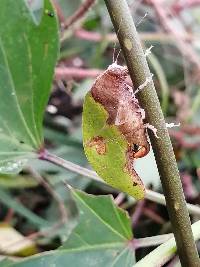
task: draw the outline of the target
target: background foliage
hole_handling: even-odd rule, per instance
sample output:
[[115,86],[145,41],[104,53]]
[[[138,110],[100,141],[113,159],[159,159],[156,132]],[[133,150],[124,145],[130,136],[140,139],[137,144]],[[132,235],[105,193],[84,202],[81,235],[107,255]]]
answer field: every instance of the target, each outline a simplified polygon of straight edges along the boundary
[[[110,266],[132,266],[135,261],[145,256],[152,248],[147,247],[136,249],[132,238],[138,238],[169,233],[171,229],[166,208],[147,199],[137,203],[130,197],[113,189],[106,185],[76,173],[64,170],[49,163],[36,160],[29,161],[18,175],[0,174],[0,229],[14,228],[24,237],[28,236],[32,241],[21,248],[21,239],[17,239],[16,251],[10,252],[6,246],[0,247],[2,258],[0,266],[50,266],[50,263],[59,266],[68,263],[80,266],[80,262],[86,266]],[[153,45],[152,53],[148,58],[156,87],[167,122],[180,122],[182,127],[169,129],[173,143],[187,201],[194,204],[200,204],[199,192],[200,188],[200,117],[199,64],[199,18],[200,6],[180,5],[178,1],[168,1],[165,5],[160,1],[135,1],[129,0],[130,7],[145,49]],[[13,159],[5,149],[20,148],[20,158],[32,154],[42,144],[42,133],[41,126],[43,110],[48,96],[53,68],[57,55],[57,37],[51,33],[56,31],[56,19],[46,14],[40,23],[43,30],[38,30],[39,17],[35,16],[35,22],[27,23],[27,16],[19,16],[17,2],[2,0],[0,4],[0,19],[1,23],[0,37],[8,41],[0,48],[1,65],[0,74],[4,79],[0,79],[0,88],[6,86],[8,97],[0,90],[1,101],[0,108],[0,162]],[[98,1],[75,23],[67,28],[63,26],[83,1],[58,0],[54,2],[58,14],[61,44],[61,49],[51,90],[51,94],[44,117],[44,134],[46,147],[53,153],[76,164],[89,168],[82,146],[81,119],[83,98],[98,74],[112,63],[113,57],[115,37],[112,33],[113,28],[103,1]],[[136,161],[135,167],[147,187],[161,193],[162,191],[152,150],[149,155]],[[8,56],[8,61],[15,78],[14,83],[23,84],[26,90],[21,87],[22,96],[17,94],[24,117],[23,122],[12,93],[14,93],[5,60],[5,52]],[[14,37],[19,33],[10,24],[16,15],[21,26],[20,36],[32,27],[35,35],[30,35],[21,42]],[[30,103],[23,105],[23,97],[31,97],[32,88],[25,83],[36,75],[32,84],[36,91],[35,101],[36,113],[31,109]],[[32,52],[36,61],[31,71],[27,68],[29,60],[25,40],[30,40]],[[43,48],[38,45],[42,38],[47,38],[50,45],[46,59],[42,61]],[[63,185],[63,181],[80,190],[96,195],[113,194],[115,205],[109,196],[91,196],[78,191],[68,189]],[[27,256],[50,250],[45,257],[35,256],[23,262],[18,262],[18,256]],[[33,137],[24,132],[24,121],[29,123],[28,127]],[[3,121],[9,122],[10,133],[15,139],[10,138]],[[160,17],[159,10],[167,12],[167,21]],[[32,129],[34,119],[39,121],[38,128]],[[46,9],[52,11],[49,1],[45,1]],[[11,46],[10,35],[15,40],[16,47]],[[9,17],[5,15],[7,11],[1,8],[6,5],[10,13]],[[118,60],[120,64],[125,64],[121,53]],[[129,215],[116,207],[115,204],[127,211]],[[25,144],[19,144],[22,138],[26,140]],[[5,258],[9,254],[17,258]],[[178,40],[173,36],[178,32]],[[120,49],[116,41],[116,51]],[[178,259],[173,259],[174,267]],[[5,240],[0,239],[0,243],[4,244]],[[10,239],[17,238],[10,234]],[[198,217],[192,216],[194,222]],[[147,11],[148,15],[142,19]]]

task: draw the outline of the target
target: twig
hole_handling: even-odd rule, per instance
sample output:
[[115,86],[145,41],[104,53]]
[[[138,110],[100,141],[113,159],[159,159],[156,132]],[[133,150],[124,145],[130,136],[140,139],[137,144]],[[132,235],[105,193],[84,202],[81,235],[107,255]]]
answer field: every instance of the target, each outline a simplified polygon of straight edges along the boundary
[[200,126],[190,125],[184,125],[181,129],[184,133],[192,135],[200,135]]
[[150,218],[158,224],[164,224],[165,222],[165,221],[162,217],[155,213],[156,212],[150,209],[145,207],[143,211],[144,215]]
[[181,146],[188,149],[193,149],[195,150],[200,148],[200,141],[192,142],[190,142],[186,140],[185,141],[184,132],[180,130],[180,132],[172,130],[171,128],[169,131],[170,136],[172,136],[175,140],[176,138],[177,143]]
[[100,74],[104,71],[103,70],[97,69],[84,69],[80,68],[64,67],[57,67],[55,71],[55,79],[61,80],[59,79],[74,78],[80,79],[87,78],[95,78]]
[[[157,133],[160,138],[156,138],[150,131],[149,134],[154,152],[162,184],[166,199],[167,207],[170,219],[173,229],[176,241],[178,252],[182,266],[186,266],[195,267],[200,266],[200,263],[191,228],[190,220],[186,205],[179,173],[173,149],[158,98],[154,85],[153,82],[148,83],[145,89],[139,92],[138,97],[142,105],[146,112],[147,117],[147,121],[157,129]],[[106,5],[113,23],[116,32],[118,32],[118,37],[129,71],[132,81],[137,89],[150,75],[150,71],[146,61],[142,47],[126,0],[105,0]]]
[[14,211],[12,208],[9,208],[7,213],[4,219],[3,218],[3,223],[7,224],[11,224],[11,220],[13,219]]
[[175,30],[175,27],[173,27],[169,20],[168,15],[166,11],[166,7],[165,10],[158,1],[153,0],[149,0],[150,4],[151,3],[155,10],[164,28],[168,33],[173,35],[175,40],[176,40],[177,44],[179,44],[178,47],[182,53],[191,63],[195,64],[198,69],[198,72],[200,72],[200,59],[198,54],[192,49],[190,45],[185,42],[182,38],[182,35],[178,32],[180,31]]
[[132,224],[134,228],[138,223],[139,219],[141,215],[146,202],[144,201],[146,200],[142,200],[138,202],[135,209],[133,214],[131,218]]
[[[134,267],[154,266],[162,266],[166,263],[173,257],[176,252],[176,245],[174,237],[173,237],[155,249],[146,256],[141,260],[134,265]],[[200,226],[200,221],[196,222],[192,225],[192,230],[194,237],[195,241],[199,239],[200,237],[200,230],[199,232]],[[187,265],[187,267],[189,267],[193,266],[197,267],[199,266],[198,261],[196,265]],[[182,266],[185,266],[182,264],[181,262]]]
[[189,0],[185,1],[178,1],[178,2],[177,4],[175,0],[175,4],[172,7],[173,10],[178,14],[185,9],[194,7],[200,5],[200,0]]
[[[50,153],[46,150],[43,151],[41,151],[39,155],[38,154],[39,159],[47,161],[52,163],[67,170],[74,172],[83,176],[88,177],[95,181],[101,182],[102,183],[106,183],[93,171],[75,164],[69,161],[63,159],[55,155]],[[146,194],[145,198],[151,201],[158,203],[162,205],[166,205],[165,198],[162,194],[155,192],[151,190],[146,190]],[[200,207],[191,204],[187,204],[188,211],[192,214],[195,215],[200,216]]]
[[125,197],[125,194],[122,192],[120,192],[114,200],[114,202],[117,206],[121,206],[120,205],[123,201]]
[[88,31],[83,29],[79,29],[74,31],[74,35],[78,38],[81,39],[95,42],[99,42],[103,40],[105,40],[111,42],[116,42],[117,40],[116,34],[114,33],[112,33],[104,35],[98,32],[96,32]]
[[[116,34],[112,33],[106,34],[105,35],[98,32],[83,30],[85,29],[78,29],[74,31],[74,35],[78,38],[81,39],[95,42],[99,42],[103,40],[109,41],[110,42],[114,42],[118,41],[117,38]],[[176,41],[173,35],[160,32],[151,33],[149,32],[139,33],[141,40],[146,41],[160,41],[170,43]],[[198,36],[190,35],[192,34],[184,33],[186,34],[181,34],[181,38],[185,41],[193,41],[196,39],[198,39]]]
[[59,210],[60,210],[61,218],[61,223],[65,223],[67,220],[67,214],[65,206],[62,200],[55,190],[51,187],[49,183],[37,172],[32,168],[30,166],[29,169],[30,172],[36,180],[46,188],[46,189],[53,197],[58,204]]
[[196,189],[194,184],[193,183],[192,174],[191,176],[188,172],[184,171],[186,172],[181,173],[182,182],[186,198],[186,199],[190,199],[191,200],[195,198],[199,194]]
[[83,17],[95,1],[96,0],[85,0],[80,7],[76,10],[74,14],[67,18],[65,22],[64,21],[63,26],[66,30],[68,28],[77,21]]
[[65,19],[65,17],[61,8],[57,1],[58,0],[54,0],[53,3],[55,7],[57,14],[57,15],[59,19],[60,23],[64,23]]
[[173,234],[166,234],[162,235],[159,235],[150,237],[142,238],[137,238],[139,239],[134,238],[132,241],[132,242],[134,249],[136,249],[144,247],[154,246],[159,245],[167,241],[171,238],[173,238]]

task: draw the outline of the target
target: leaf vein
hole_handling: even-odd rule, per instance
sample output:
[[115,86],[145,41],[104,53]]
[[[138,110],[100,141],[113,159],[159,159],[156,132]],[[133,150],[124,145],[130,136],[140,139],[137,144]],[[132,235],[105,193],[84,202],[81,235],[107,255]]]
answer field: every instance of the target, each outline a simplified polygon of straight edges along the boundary
[[16,92],[12,75],[8,61],[8,58],[4,47],[2,41],[1,36],[0,38],[0,47],[1,47],[5,62],[7,67],[7,71],[10,78],[10,83],[13,93],[14,91],[14,95],[16,102],[16,104],[20,117],[29,137],[30,137],[33,143],[33,144],[37,146],[37,143],[28,126],[23,113],[19,104],[19,100],[18,100]]
[[79,199],[90,211],[92,213],[102,222],[106,225],[107,229],[108,228],[114,233],[124,240],[125,240],[127,239],[123,236],[112,227],[104,220],[96,213],[89,207],[91,206],[87,206],[89,205],[85,203],[77,193],[76,195],[78,199],[79,197]]

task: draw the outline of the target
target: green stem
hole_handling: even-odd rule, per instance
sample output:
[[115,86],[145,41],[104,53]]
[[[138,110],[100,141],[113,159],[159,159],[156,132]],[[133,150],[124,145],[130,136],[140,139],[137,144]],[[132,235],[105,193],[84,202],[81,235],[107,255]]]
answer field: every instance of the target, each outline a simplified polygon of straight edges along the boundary
[[[166,202],[169,215],[171,221],[180,259],[182,266],[187,266],[194,267],[200,266],[198,255],[192,233],[189,215],[187,210],[181,182],[177,165],[173,149],[160,105],[153,82],[152,80],[138,95],[139,99],[146,112],[148,122],[156,127],[159,138],[155,138],[152,132],[149,133],[162,183],[164,193],[166,198]],[[134,23],[127,3],[125,0],[105,0],[108,10],[120,43],[129,71],[134,87],[137,88],[146,81],[147,78],[151,76]]]
[[[102,179],[93,171],[73,163],[69,161],[63,159],[55,155],[50,153],[46,150],[42,150],[39,155],[39,159],[47,161],[53,164],[81,175],[85,177],[88,177],[95,181],[102,182],[100,183],[105,183],[103,179]],[[166,205],[165,197],[161,194],[147,189],[146,192],[145,198],[149,200],[160,204],[161,205]],[[187,208],[189,213],[198,217],[199,219],[200,213],[200,207],[187,203]],[[131,197],[130,196],[132,204],[135,202],[135,201],[136,200]]]
[[[154,266],[161,266],[169,261],[174,255],[176,251],[176,245],[174,237],[172,237],[167,241],[159,246],[134,265],[134,267]],[[200,237],[200,230],[199,232],[200,226],[200,221],[196,221],[192,226],[192,229],[195,241],[196,239],[197,241]],[[188,267],[190,266],[189,264]]]
[[196,95],[194,100],[192,104],[191,111],[191,115],[190,113],[189,119],[191,119],[194,115],[200,108],[200,92],[199,88],[197,89],[199,90],[197,94],[198,95]]

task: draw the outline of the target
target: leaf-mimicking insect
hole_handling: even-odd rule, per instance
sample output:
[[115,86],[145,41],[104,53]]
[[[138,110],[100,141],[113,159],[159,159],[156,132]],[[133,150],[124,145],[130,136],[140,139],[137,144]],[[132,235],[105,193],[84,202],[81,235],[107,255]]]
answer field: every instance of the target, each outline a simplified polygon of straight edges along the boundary
[[140,178],[132,166],[135,159],[143,157],[149,152],[149,144],[147,140],[147,132],[146,127],[143,121],[145,117],[145,112],[140,106],[138,101],[133,92],[131,87],[125,82],[128,75],[127,67],[121,66],[114,62],[109,68],[97,78],[88,94],[86,96],[83,111],[83,129],[84,149],[89,161],[98,174],[109,184],[126,192],[138,199],[144,197],[144,187]]
[[[149,151],[149,145],[147,139],[146,128],[143,122],[145,112],[139,105],[138,101],[133,92],[132,88],[126,83],[126,79],[128,75],[128,71],[126,67],[121,66],[113,62],[104,73],[97,78],[91,90],[91,94],[94,99],[98,102],[104,106],[109,115],[107,123],[111,125],[113,124],[117,126],[120,131],[126,139],[130,147],[130,150],[135,158],[145,156]],[[142,150],[142,152],[139,157],[139,151]]]

